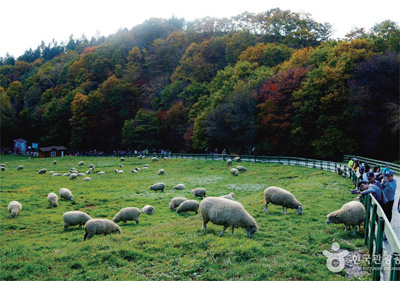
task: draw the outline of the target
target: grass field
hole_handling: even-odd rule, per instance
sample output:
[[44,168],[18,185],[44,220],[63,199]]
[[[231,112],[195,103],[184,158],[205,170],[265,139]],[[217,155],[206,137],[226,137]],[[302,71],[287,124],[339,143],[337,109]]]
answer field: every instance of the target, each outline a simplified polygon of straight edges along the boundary
[[[348,191],[352,187],[349,179],[340,177],[334,173],[314,169],[276,164],[242,163],[248,170],[237,177],[230,176],[228,164],[220,161],[171,159],[154,162],[149,159],[128,158],[123,163],[119,158],[57,157],[57,164],[53,165],[53,159],[30,159],[26,157],[7,156],[1,155],[0,163],[5,163],[7,169],[0,172],[1,181],[0,250],[0,280],[348,280],[345,269],[339,273],[331,273],[326,266],[326,257],[322,254],[322,250],[330,250],[333,242],[338,242],[341,247],[350,251],[363,246],[362,232],[353,237],[351,231],[344,232],[344,225],[326,225],[326,215],[354,198]],[[207,196],[219,196],[235,192],[235,197],[256,220],[259,230],[249,240],[244,229],[236,229],[233,237],[229,228],[222,237],[218,236],[223,227],[209,223],[206,232],[201,231],[202,220],[200,214],[178,214],[168,208],[169,201],[177,196],[195,199],[190,190],[197,187],[207,188]],[[138,225],[131,221],[126,224],[120,223],[122,235],[97,235],[87,241],[83,241],[84,228],[74,227],[64,230],[62,215],[65,211],[78,210],[86,212],[93,218],[112,218],[123,207],[142,207],[148,204],[155,207],[155,215],[141,214]],[[263,190],[269,186],[279,186],[292,192],[303,205],[303,216],[298,215],[296,210],[289,209],[287,215],[282,215],[280,206],[270,205],[268,214],[264,211]],[[83,172],[87,170],[90,163],[96,164],[96,172],[105,171],[105,175],[90,174],[92,181],[72,180],[65,176],[53,177],[48,171],[63,173],[74,167]],[[57,192],[62,187],[70,189],[74,196],[74,201],[59,200],[58,208],[51,207],[45,198],[49,192]],[[13,220],[8,216],[7,205],[14,199],[24,205],[20,215]],[[164,182],[167,186],[164,193],[151,191],[147,188],[156,182]],[[142,170],[135,174],[129,172],[135,167],[142,167],[149,163],[149,170]],[[179,183],[185,184],[186,189],[173,192],[172,187]],[[116,174],[112,171],[122,163],[124,174]],[[161,168],[165,168],[165,174],[159,177],[156,172]],[[39,175],[38,170],[45,167],[49,173]],[[24,169],[17,171],[17,165],[24,165]],[[84,166],[78,167],[79,161],[84,161]]]

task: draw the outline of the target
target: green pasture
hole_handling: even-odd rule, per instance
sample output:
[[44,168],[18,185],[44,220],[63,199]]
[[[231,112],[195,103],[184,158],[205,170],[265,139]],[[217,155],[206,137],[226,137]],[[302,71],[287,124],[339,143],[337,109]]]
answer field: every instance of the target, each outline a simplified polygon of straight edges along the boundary
[[[6,164],[6,171],[0,171],[0,280],[331,280],[348,280],[345,269],[339,273],[331,273],[326,266],[326,258],[322,253],[323,249],[331,251],[332,242],[338,242],[342,248],[352,251],[363,247],[362,233],[353,236],[351,231],[344,232],[344,225],[326,225],[326,215],[354,198],[348,191],[352,187],[350,179],[341,177],[334,173],[315,169],[277,164],[245,163],[234,163],[230,167],[223,161],[171,159],[154,162],[149,159],[128,158],[122,163],[119,158],[69,157],[57,158],[57,164],[53,165],[53,160],[1,155],[0,163]],[[201,231],[202,220],[200,214],[188,213],[179,215],[167,207],[173,197],[181,196],[197,200],[191,193],[191,188],[206,187],[207,196],[219,196],[235,192],[235,197],[256,220],[259,230],[249,240],[244,229],[236,229],[233,237],[230,228],[220,237],[222,227],[209,223],[206,232]],[[122,235],[97,235],[83,242],[84,228],[74,227],[64,231],[62,213],[74,210],[86,211],[91,217],[111,219],[123,207],[136,207],[140,208],[148,204],[155,207],[155,215],[141,214],[138,225],[131,221],[126,224],[120,223]],[[298,215],[296,210],[289,209],[287,215],[282,215],[280,206],[270,205],[268,214],[264,210],[263,190],[269,186],[279,186],[292,192],[303,205],[303,215]],[[75,167],[80,173],[88,170],[90,162],[96,165],[95,174],[91,174],[92,181],[82,181],[83,176],[71,181],[67,176],[51,176],[50,171],[64,173]],[[70,189],[74,196],[74,201],[59,200],[59,206],[55,209],[45,200],[48,193],[57,191],[63,187]],[[20,215],[14,219],[9,218],[7,206],[14,199],[24,205]],[[243,165],[249,170],[236,177],[230,176],[229,169],[237,165]],[[163,181],[167,187],[164,193],[149,191],[149,185]],[[144,164],[150,164],[149,168],[134,174],[129,171],[136,167],[142,168]],[[172,187],[180,183],[185,184],[186,189],[174,192]],[[125,174],[114,174],[114,168],[125,170]],[[157,172],[161,168],[165,169],[165,174],[158,177]],[[48,169],[46,174],[37,174],[42,167]],[[25,165],[23,170],[17,170],[17,165]],[[84,161],[84,166],[78,167],[79,161]],[[100,171],[104,171],[106,175],[96,175]]]

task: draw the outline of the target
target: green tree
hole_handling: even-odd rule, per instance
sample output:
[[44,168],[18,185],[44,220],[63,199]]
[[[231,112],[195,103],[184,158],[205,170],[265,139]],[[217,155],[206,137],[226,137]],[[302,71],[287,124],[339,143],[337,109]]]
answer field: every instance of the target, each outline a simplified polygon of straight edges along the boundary
[[88,103],[88,97],[78,92],[75,96],[71,104],[71,108],[72,116],[70,120],[71,130],[71,138],[70,143],[71,147],[78,150],[88,148],[89,144],[85,143],[85,137],[87,125],[88,117],[87,113]]

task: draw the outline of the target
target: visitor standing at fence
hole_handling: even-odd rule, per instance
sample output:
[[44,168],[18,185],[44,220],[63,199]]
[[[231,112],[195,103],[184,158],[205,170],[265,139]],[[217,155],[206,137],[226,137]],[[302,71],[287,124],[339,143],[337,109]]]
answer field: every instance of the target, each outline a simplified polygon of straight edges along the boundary
[[384,206],[387,201],[384,196],[380,186],[379,188],[378,183],[375,179],[374,173],[368,171],[367,176],[369,184],[368,189],[364,191],[358,191],[358,192],[360,195],[358,197],[354,198],[358,200],[362,197],[369,194],[372,194],[377,201],[378,201],[382,208],[384,208]]
[[386,197],[387,201],[385,204],[384,209],[385,214],[389,221],[390,222],[391,222],[392,216],[392,211],[394,203],[395,196],[397,185],[396,181],[394,178],[394,173],[391,171],[385,171],[385,176],[382,183],[384,196]]
[[390,166],[390,164],[385,164],[385,168],[382,170],[383,176],[386,172],[387,171],[391,171]]

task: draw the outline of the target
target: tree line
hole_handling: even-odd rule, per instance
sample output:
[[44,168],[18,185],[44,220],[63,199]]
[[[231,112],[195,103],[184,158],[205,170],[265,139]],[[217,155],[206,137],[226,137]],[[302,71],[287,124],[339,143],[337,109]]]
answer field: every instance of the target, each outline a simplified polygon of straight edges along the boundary
[[243,13],[231,18],[204,18],[189,22],[173,17],[169,19],[152,18],[130,29],[123,29],[107,37],[99,35],[91,39],[70,37],[67,43],[43,43],[34,50],[30,49],[17,59],[8,55],[0,60],[1,136],[2,146],[13,146],[13,139],[21,137],[31,142],[39,142],[40,146],[63,145],[72,150],[86,151],[93,150],[110,151],[121,149],[167,149],[174,152],[200,152],[225,148],[231,153],[247,154],[304,156],[326,159],[340,159],[343,154],[356,154],[388,160],[399,160],[399,70],[400,30],[398,24],[389,20],[376,24],[371,30],[357,29],[350,31],[343,39],[331,40],[332,26],[328,23],[318,23],[308,14],[276,9],[260,13]]

